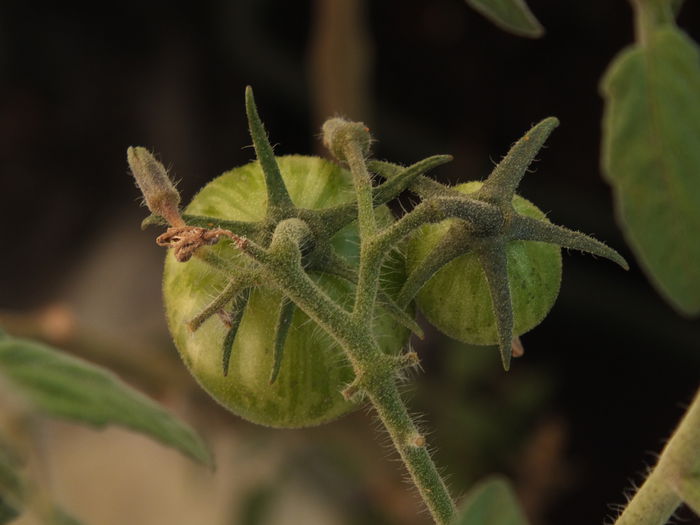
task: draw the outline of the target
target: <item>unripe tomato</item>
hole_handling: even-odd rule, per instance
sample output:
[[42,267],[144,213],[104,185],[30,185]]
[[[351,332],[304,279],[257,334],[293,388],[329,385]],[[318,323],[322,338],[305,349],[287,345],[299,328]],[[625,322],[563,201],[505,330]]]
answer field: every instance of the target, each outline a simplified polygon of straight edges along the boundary
[[[497,344],[497,332],[492,300],[485,274],[474,253],[468,253],[451,261],[433,276],[418,293],[416,300],[418,307],[432,324],[448,336],[467,343],[481,345]],[[540,323],[548,313],[555,301],[560,287],[562,266],[560,248],[552,244],[528,241],[512,241],[507,245],[507,260],[514,320],[513,335],[519,335],[528,331]],[[411,271],[429,254],[449,229],[452,219],[437,224],[427,225],[417,231],[407,243],[406,258],[407,271]],[[513,205],[517,213],[545,221],[545,214],[529,201],[516,195],[513,200]],[[458,191],[467,194],[475,192],[481,187],[481,182],[474,181],[455,186]]]
[[[166,258],[163,283],[166,312],[170,330],[183,361],[202,387],[221,404],[243,418],[262,425],[291,428],[317,425],[338,417],[355,408],[356,404],[346,401],[339,391],[353,379],[354,375],[341,350],[325,331],[297,308],[288,333],[280,372],[274,384],[268,384],[273,362],[274,331],[281,299],[280,294],[261,286],[252,291],[234,343],[227,376],[222,372],[222,347],[227,328],[215,315],[192,334],[185,324],[201,311],[226,284],[225,276],[197,258],[180,264],[170,252]],[[263,219],[266,207],[266,190],[262,172],[257,161],[225,173],[205,186],[187,207],[184,213],[233,220],[259,221]],[[350,174],[334,164],[317,157],[287,156],[277,159],[290,196],[298,208],[321,209],[353,201],[355,197]],[[378,308],[373,329],[378,342],[385,352],[399,352],[409,336],[407,330],[397,324],[383,308]],[[332,298],[351,309],[355,289],[344,280],[328,274],[311,274],[319,286]],[[332,240],[336,252],[354,264],[359,252],[357,227],[351,224],[339,232]],[[385,292],[396,295],[405,277],[404,260],[400,257],[389,257],[382,280]],[[235,261],[243,258],[228,241],[221,241],[212,248],[222,257]],[[378,216],[386,223],[392,220],[388,208],[378,208]]]

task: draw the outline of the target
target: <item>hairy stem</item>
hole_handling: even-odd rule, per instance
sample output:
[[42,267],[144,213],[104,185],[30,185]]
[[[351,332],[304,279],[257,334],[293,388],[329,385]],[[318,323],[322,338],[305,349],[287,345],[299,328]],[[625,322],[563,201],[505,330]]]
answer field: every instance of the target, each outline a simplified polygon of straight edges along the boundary
[[360,264],[358,274],[358,284],[356,290],[355,304],[353,312],[355,317],[364,322],[369,323],[372,318],[376,296],[380,265],[377,264],[368,257],[369,243],[377,231],[377,225],[374,208],[371,178],[367,170],[362,149],[356,141],[349,141],[344,149],[347,161],[352,174],[357,197],[357,209],[360,238]]
[[372,389],[364,388],[378,415],[387,429],[396,448],[436,523],[441,524],[447,524],[451,522],[455,512],[455,508],[443,479],[439,475],[427,450],[425,437],[419,433],[409,415],[397,389],[396,384],[392,376],[385,376],[384,380],[375,385]]
[[692,404],[661,454],[657,464],[616,521],[614,525],[664,525],[682,502],[682,489],[686,483],[694,478],[700,478],[700,391],[698,391]]
[[[450,523],[455,511],[454,504],[444,483],[427,451],[425,439],[418,431],[401,399],[396,383],[395,360],[384,354],[365,324],[338,305],[320,289],[306,274],[293,253],[284,253],[280,250],[275,257],[278,262],[266,265],[265,271],[287,297],[334,338],[343,349],[354,370],[359,388],[365,392],[392,439],[424,501],[436,523],[443,525]],[[293,242],[283,246],[291,251]]]

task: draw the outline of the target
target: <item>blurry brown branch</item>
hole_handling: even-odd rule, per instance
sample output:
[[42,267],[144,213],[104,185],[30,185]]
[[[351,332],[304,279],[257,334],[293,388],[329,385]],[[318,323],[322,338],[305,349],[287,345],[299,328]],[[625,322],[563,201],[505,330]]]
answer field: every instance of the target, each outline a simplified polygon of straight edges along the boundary
[[373,51],[372,44],[366,24],[364,0],[315,0],[314,5],[314,13],[308,50],[309,58],[309,81],[310,85],[314,127],[318,129],[323,121],[331,116],[342,116],[358,121],[369,121],[370,103],[370,81],[373,59]]

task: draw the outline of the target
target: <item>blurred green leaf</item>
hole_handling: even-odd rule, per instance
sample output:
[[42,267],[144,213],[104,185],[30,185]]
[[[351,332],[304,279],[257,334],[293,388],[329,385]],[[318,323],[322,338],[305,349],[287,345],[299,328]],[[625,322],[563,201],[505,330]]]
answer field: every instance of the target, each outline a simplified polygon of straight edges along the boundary
[[82,525],[82,522],[81,522],[58,507],[54,507],[51,516],[46,520],[48,525]]
[[5,375],[17,389],[24,396],[39,410],[51,416],[64,418],[100,427],[110,424],[117,424],[142,433],[176,449],[199,462],[211,464],[210,454],[199,436],[190,428],[148,398],[134,390],[108,371],[39,343],[11,337],[0,339],[0,373]]
[[684,2],[684,0],[669,0],[671,1],[671,5],[673,12],[677,15],[681,9]]
[[0,496],[0,525],[4,525],[10,522],[18,517],[19,513],[17,509],[10,505]]
[[6,495],[0,492],[0,525],[4,525],[19,517],[20,513],[19,506],[7,499]]
[[269,522],[269,517],[276,498],[278,494],[278,487],[272,484],[263,483],[255,487],[243,498],[240,509],[231,523],[237,525],[263,525]]
[[487,18],[497,26],[504,30],[520,36],[535,38],[541,37],[544,33],[544,29],[530,10],[524,0],[466,0],[467,4]]
[[30,513],[46,525],[81,525],[80,521],[68,514],[59,507],[47,502],[41,504],[42,498],[36,498],[37,487],[32,484],[30,480],[25,479],[23,469],[24,461],[2,436],[0,440],[0,525],[8,524],[26,512]]
[[508,480],[498,475],[485,480],[472,489],[461,506],[453,525],[527,525],[528,523],[524,515]]
[[686,315],[700,314],[700,166],[700,60],[697,47],[684,33],[673,27],[666,27],[653,33],[644,46],[636,45],[622,52],[611,64],[601,83],[601,90],[606,100],[603,128],[602,163],[605,176],[614,188],[618,218],[628,241],[653,283],[673,306]]
[[21,512],[21,503],[24,491],[24,484],[19,473],[19,461],[9,449],[2,440],[0,443],[0,525],[3,525],[10,522],[19,516]]

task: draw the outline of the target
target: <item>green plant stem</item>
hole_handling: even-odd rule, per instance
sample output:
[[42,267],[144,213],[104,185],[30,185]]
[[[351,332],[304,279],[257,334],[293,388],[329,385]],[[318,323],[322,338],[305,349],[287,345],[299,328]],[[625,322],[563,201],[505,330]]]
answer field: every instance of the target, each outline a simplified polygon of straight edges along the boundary
[[[405,310],[408,304],[404,305],[403,308],[379,287],[377,294],[377,300],[395,320],[408,329],[421,339],[425,336],[422,329],[412,316],[408,314]],[[327,261],[328,265],[324,269],[325,272],[335,275],[355,285],[357,284],[357,274],[355,269],[346,264],[343,260],[336,256],[331,258]]]
[[383,204],[397,197],[399,194],[413,185],[419,177],[422,177],[424,173],[436,167],[451,161],[453,157],[449,155],[436,155],[422,160],[404,169],[400,169],[397,175],[392,178],[387,180],[374,190],[374,196],[375,205]]
[[368,238],[374,234],[377,228],[375,216],[373,197],[373,191],[371,179],[366,167],[363,153],[361,147],[356,142],[351,141],[344,148],[346,159],[353,177],[353,181],[357,195],[358,221],[360,236]]
[[405,215],[377,235],[374,241],[378,252],[382,253],[391,249],[406,236],[421,226],[428,223],[434,223],[451,218],[456,218],[464,220],[485,230],[495,229],[503,223],[503,217],[499,210],[491,204],[463,197],[437,197],[424,200],[409,213]]
[[357,210],[360,239],[360,261],[353,314],[355,318],[366,323],[371,322],[376,296],[380,267],[370,258],[366,256],[370,247],[369,243],[377,231],[377,226],[374,208],[372,184],[371,179],[366,167],[363,152],[359,144],[351,140],[344,148],[346,159],[352,174],[357,197]]
[[455,513],[455,508],[446,485],[437,470],[426,448],[425,439],[417,430],[409,415],[397,389],[395,381],[392,376],[388,376],[371,390],[367,389],[366,392],[378,415],[387,429],[395,446],[430,512],[435,522],[442,525],[451,523]]
[[675,18],[673,14],[672,3],[668,0],[630,0],[632,4],[635,16],[635,32],[637,43],[643,46],[648,42],[652,33],[660,27],[674,23]]
[[664,525],[682,502],[682,498],[679,491],[682,484],[700,473],[700,391],[698,391],[693,402],[679,425],[659,457],[657,464],[616,521],[614,525]]
[[443,525],[450,523],[455,511],[454,504],[443,481],[427,451],[425,440],[412,421],[400,396],[396,382],[396,360],[384,354],[364,323],[338,305],[316,286],[300,265],[298,247],[294,242],[281,242],[277,245],[279,249],[274,253],[263,271],[294,303],[333,337],[344,350],[355,372],[357,388],[366,394],[388,432],[406,467],[436,523]]

